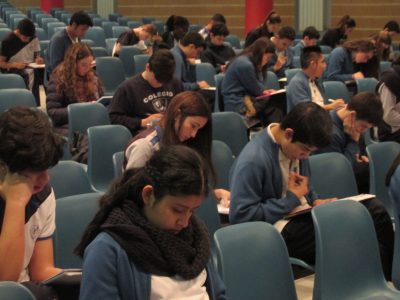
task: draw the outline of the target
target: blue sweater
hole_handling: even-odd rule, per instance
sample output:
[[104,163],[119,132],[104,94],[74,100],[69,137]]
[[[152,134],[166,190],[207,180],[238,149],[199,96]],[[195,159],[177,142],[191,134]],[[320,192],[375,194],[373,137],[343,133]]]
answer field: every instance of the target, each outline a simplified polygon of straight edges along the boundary
[[183,84],[184,90],[188,91],[195,91],[199,89],[199,86],[196,81],[195,66],[191,66],[187,61],[187,58],[183,51],[180,48],[178,44],[170,50],[174,57],[176,66],[174,76],[180,80],[181,80]]
[[360,152],[359,144],[352,139],[349,135],[344,132],[343,122],[338,116],[336,110],[331,110],[330,114],[333,124],[333,136],[331,144],[327,147],[318,150],[316,153],[320,153],[335,152],[341,153],[346,156],[346,157],[350,162],[353,166],[356,162],[356,154]]
[[243,105],[243,99],[246,94],[254,97],[262,94],[265,88],[260,76],[253,65],[248,56],[242,55],[233,60],[228,67],[222,82],[221,91],[223,98],[225,111],[230,111],[239,112]]
[[[230,214],[229,217],[231,223],[239,223],[251,221],[265,221],[272,224],[281,219],[293,209],[302,203],[293,192],[288,191],[286,197],[282,197],[282,175],[279,163],[279,145],[274,142],[268,134],[267,130],[263,130],[252,139],[245,147],[240,154],[231,170],[230,186],[231,194]],[[304,176],[310,176],[310,173],[308,160],[300,160],[300,174]],[[306,196],[307,201],[311,203],[318,198],[317,194],[313,192],[309,181],[309,192]]]
[[330,53],[327,71],[327,80],[340,81],[347,81],[352,80],[352,74],[354,73],[354,69],[351,51],[347,50],[342,47],[337,47]]
[[55,33],[52,37],[48,46],[45,58],[46,70],[47,74],[50,76],[51,72],[64,60],[64,56],[66,52],[72,43],[70,38],[67,33],[66,28]]
[[305,46],[302,40],[298,42],[295,46],[291,47],[291,49],[294,57],[295,56],[300,56],[302,52],[302,51]]
[[[151,288],[151,274],[146,273],[138,269],[121,246],[107,233],[102,232],[92,241],[86,249],[84,254],[83,271],[83,276],[80,291],[80,300],[88,299],[139,300],[149,299]],[[206,286],[210,299],[216,300],[220,299],[222,300],[226,299],[224,286],[211,261],[206,265],[207,277]]]
[[[312,95],[311,90],[309,84],[309,78],[302,70],[301,72],[297,72],[295,76],[291,80],[288,85],[286,89],[287,105],[287,113],[292,109],[298,104],[302,102],[312,101]],[[323,91],[317,81],[317,85],[323,97]]]

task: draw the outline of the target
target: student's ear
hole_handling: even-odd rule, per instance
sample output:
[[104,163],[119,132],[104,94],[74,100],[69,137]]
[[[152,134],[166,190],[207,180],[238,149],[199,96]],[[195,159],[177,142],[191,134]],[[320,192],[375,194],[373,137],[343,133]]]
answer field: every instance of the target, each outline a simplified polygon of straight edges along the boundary
[[142,193],[142,197],[144,205],[150,205],[151,203],[152,197],[151,197],[153,193],[153,187],[151,185],[147,185],[143,187]]
[[292,140],[292,135],[293,137],[294,130],[290,128],[286,128],[284,132],[285,138],[290,141]]

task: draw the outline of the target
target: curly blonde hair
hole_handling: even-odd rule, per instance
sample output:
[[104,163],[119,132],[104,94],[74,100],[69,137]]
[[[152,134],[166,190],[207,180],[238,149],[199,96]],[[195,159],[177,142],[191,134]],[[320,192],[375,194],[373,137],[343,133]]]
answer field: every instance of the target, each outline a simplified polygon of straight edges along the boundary
[[[92,49],[86,43],[75,43],[69,47],[64,57],[64,61],[58,65],[54,72],[58,74],[57,90],[58,94],[63,92],[72,98],[77,100],[79,102],[85,102],[86,98],[90,99],[92,95],[96,95],[98,94],[100,82],[98,81],[94,70],[91,69],[83,78],[76,73],[76,66],[79,61],[93,55]],[[82,94],[76,89],[82,86],[82,84],[77,84],[78,82],[84,82],[86,97],[82,98]]]

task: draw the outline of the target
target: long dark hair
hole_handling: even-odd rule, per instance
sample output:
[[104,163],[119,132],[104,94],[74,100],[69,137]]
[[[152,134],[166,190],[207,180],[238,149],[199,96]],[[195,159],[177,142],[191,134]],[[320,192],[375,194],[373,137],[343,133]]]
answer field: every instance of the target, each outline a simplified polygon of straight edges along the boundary
[[266,29],[268,24],[280,24],[282,22],[281,19],[280,15],[274,11],[271,11],[266,17],[263,22],[262,27],[263,25]]
[[85,249],[98,234],[102,231],[101,226],[106,220],[112,210],[116,207],[121,206],[124,201],[132,201],[139,209],[143,208],[142,190],[147,185],[152,185],[154,196],[156,201],[161,201],[166,195],[177,196],[200,195],[205,197],[208,193],[209,186],[208,182],[209,174],[209,170],[207,165],[199,154],[194,150],[182,145],[173,145],[156,151],[143,168],[129,169],[120,176],[111,186],[107,192],[101,197],[99,210],[85,231],[81,240],[74,253],[82,257]]
[[[259,38],[253,43],[242,51],[240,55],[237,57],[244,56],[242,55],[248,56],[253,65],[255,70],[257,74],[260,72],[264,73],[264,72],[267,67],[267,65],[266,64],[263,68],[261,65],[263,57],[264,54],[269,53],[274,54],[276,49],[274,44],[269,39],[265,37],[260,37],[262,38]],[[229,64],[228,66],[228,67],[232,64]]]
[[344,15],[339,21],[337,24],[338,27],[342,33],[345,33],[346,28],[354,28],[356,27],[356,23],[355,20],[348,15]]
[[[211,155],[212,133],[212,126],[211,111],[208,104],[204,98],[200,93],[192,91],[185,91],[174,96],[168,106],[164,116],[160,123],[164,130],[161,145],[166,146],[180,144],[185,145],[197,150],[210,165],[211,167]],[[192,116],[197,116],[206,118],[208,120],[204,127],[198,130],[196,137],[187,140],[183,142],[180,142],[178,134],[186,118]],[[177,130],[175,126],[178,119],[179,119],[179,124]]]

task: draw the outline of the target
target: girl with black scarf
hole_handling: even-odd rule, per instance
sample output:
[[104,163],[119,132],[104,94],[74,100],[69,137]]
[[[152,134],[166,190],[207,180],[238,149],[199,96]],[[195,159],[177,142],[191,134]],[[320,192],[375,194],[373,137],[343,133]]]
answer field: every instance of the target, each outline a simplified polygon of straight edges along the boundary
[[224,287],[210,260],[210,243],[207,230],[202,221],[192,214],[208,193],[208,169],[199,154],[185,146],[170,146],[162,149],[154,154],[143,168],[128,170],[110,189],[100,200],[100,209],[88,227],[75,252],[84,258],[80,299],[173,299],[226,299]]

